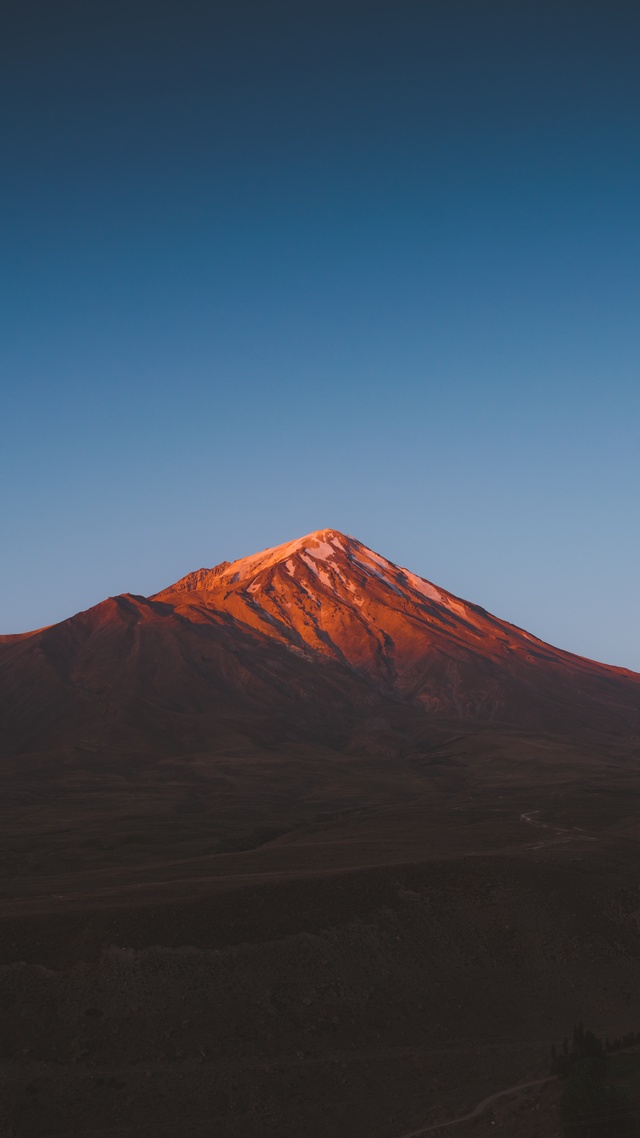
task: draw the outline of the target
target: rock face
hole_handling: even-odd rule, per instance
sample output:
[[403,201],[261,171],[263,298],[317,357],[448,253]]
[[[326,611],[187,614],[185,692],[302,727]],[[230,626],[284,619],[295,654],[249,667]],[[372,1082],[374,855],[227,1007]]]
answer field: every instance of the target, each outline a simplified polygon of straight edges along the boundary
[[257,714],[277,717],[268,730],[277,734],[302,722],[311,733],[326,724],[374,718],[402,706],[431,717],[567,732],[600,730],[628,736],[640,731],[640,675],[564,653],[385,559],[355,539],[333,530],[324,530],[237,561],[198,570],[151,598],[123,594],[37,633],[0,638],[0,710],[7,752],[39,751],[67,744],[92,746],[97,740],[151,750],[162,745],[181,752],[204,747],[230,716],[248,723]]

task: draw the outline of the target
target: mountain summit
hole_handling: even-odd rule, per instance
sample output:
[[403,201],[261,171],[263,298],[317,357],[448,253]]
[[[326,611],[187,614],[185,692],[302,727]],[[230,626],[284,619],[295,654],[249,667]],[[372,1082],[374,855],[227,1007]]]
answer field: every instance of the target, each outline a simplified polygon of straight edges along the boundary
[[351,577],[375,578],[397,594],[399,585],[438,600],[447,595],[425,580],[395,565],[387,559],[375,553],[355,538],[332,529],[321,529],[296,540],[232,562],[225,562],[211,569],[201,569],[184,577],[167,591],[217,590],[223,587],[258,588],[255,582],[265,580],[264,574],[269,574],[269,580],[282,566],[286,576],[293,581],[313,583],[314,577],[327,590],[344,599],[344,587],[351,591]]

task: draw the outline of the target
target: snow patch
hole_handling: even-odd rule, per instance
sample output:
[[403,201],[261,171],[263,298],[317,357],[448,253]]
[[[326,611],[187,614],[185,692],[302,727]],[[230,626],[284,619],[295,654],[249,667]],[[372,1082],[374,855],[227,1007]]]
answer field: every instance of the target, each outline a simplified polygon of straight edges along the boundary
[[353,583],[347,578],[345,578],[338,564],[334,562],[331,565],[331,571],[345,588],[351,591],[353,590]]
[[447,598],[446,602],[446,606],[457,615],[466,620],[469,620],[469,614],[466,606],[462,602],[454,600],[453,598]]
[[404,569],[403,574],[411,588],[432,600],[441,604],[446,602],[441,591],[424,579]]
[[312,546],[306,546],[303,555],[306,553],[310,554],[315,559],[325,560],[329,557],[332,557],[335,553],[333,546],[323,541],[318,541]]
[[334,582],[325,568],[314,560],[313,555],[305,551],[300,553],[301,558],[315,576],[331,588],[334,589]]
[[366,550],[366,556],[380,567],[384,569],[388,572],[394,570],[395,566],[385,558],[370,550]]

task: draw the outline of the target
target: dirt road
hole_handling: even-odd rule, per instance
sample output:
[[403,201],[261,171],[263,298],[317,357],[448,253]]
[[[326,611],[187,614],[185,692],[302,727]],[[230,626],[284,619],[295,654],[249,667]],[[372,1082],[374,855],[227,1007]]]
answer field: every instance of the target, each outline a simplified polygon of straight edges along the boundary
[[471,1111],[465,1115],[426,1126],[403,1134],[398,1138],[421,1138],[425,1135],[449,1128],[464,1122],[470,1121],[478,1117],[495,1101],[501,1098],[532,1087],[541,1086],[557,1079],[555,1075],[518,1084],[494,1093],[485,1098]]

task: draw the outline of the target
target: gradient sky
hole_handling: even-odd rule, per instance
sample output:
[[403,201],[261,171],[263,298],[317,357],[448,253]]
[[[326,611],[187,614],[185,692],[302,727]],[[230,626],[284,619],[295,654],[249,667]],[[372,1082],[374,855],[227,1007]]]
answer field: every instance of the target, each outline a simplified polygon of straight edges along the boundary
[[331,526],[353,534],[386,556],[566,649],[640,670],[639,529],[640,4],[535,0],[295,0],[15,2],[0,35],[2,166],[0,481],[1,505],[0,632],[20,631],[56,621],[118,592],[152,593],[189,571]]

